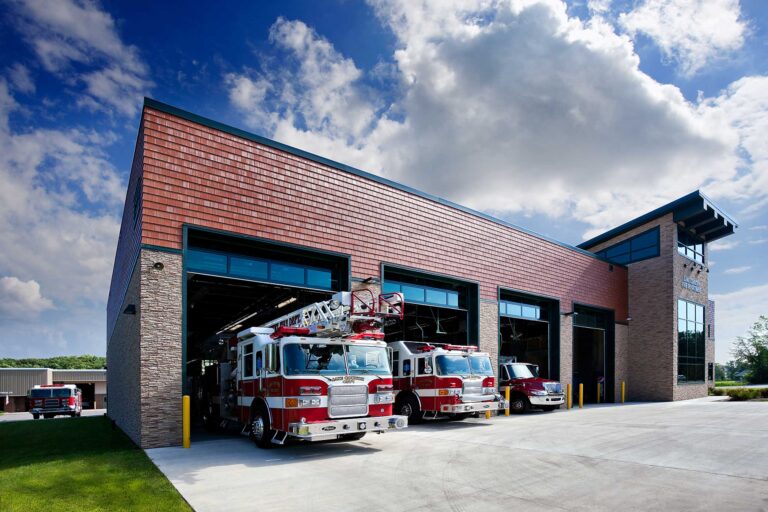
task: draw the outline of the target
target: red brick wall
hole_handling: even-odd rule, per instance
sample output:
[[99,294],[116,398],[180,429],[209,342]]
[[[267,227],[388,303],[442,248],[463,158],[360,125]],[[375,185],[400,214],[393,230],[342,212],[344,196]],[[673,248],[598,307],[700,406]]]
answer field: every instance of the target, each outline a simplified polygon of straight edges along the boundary
[[187,223],[316,248],[352,254],[352,275],[358,277],[378,276],[380,262],[404,265],[479,282],[481,298],[496,300],[498,285],[561,298],[562,310],[569,311],[571,300],[615,309],[617,319],[627,317],[627,270],[617,267],[611,272],[607,263],[570,249],[438,202],[353,174],[147,107],[144,112],[144,184],[142,222],[142,243],[178,249],[182,247],[182,224]]

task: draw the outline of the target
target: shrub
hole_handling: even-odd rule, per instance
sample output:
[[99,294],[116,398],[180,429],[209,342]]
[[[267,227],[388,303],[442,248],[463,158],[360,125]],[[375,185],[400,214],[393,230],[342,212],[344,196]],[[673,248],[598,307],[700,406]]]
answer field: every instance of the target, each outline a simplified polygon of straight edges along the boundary
[[708,390],[710,396],[721,396],[725,395],[725,390],[712,387],[711,386]]
[[738,388],[740,389],[731,389],[726,392],[732,401],[743,401],[755,399],[763,397],[763,389]]
[[731,380],[725,380],[721,381],[716,381],[716,386],[719,387],[740,386],[744,385],[744,382]]

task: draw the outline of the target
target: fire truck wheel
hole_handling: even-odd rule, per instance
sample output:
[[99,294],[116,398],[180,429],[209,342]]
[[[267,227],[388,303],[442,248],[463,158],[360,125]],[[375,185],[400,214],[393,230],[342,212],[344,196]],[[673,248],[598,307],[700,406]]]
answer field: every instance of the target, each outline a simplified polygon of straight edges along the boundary
[[40,416],[39,414],[33,414],[33,418],[34,420],[38,420]]
[[268,414],[264,411],[262,407],[258,407],[252,410],[249,437],[257,446],[264,449],[270,448],[273,446],[271,440],[275,434],[275,431],[270,429],[269,418]]
[[405,396],[396,406],[397,414],[407,416],[409,424],[415,424],[421,421],[423,414],[420,409],[418,402],[413,396]]
[[342,434],[338,436],[339,440],[344,441],[356,441],[361,439],[365,436],[366,432],[357,432],[359,433],[343,434]]
[[510,400],[510,411],[516,414],[526,413],[530,408],[530,403],[526,396],[522,395],[513,395]]

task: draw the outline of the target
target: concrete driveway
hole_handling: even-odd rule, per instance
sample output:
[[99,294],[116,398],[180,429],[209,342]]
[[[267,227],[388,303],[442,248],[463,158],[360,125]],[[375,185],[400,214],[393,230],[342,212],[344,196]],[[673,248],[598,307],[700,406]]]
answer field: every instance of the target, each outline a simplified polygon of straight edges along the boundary
[[[20,421],[33,420],[32,415],[28,412],[18,412],[16,413],[5,413],[0,416],[0,422],[7,422]],[[82,417],[95,416],[101,416],[106,413],[106,409],[94,409],[90,410],[82,410]],[[57,416],[52,419],[68,419],[68,416]],[[41,419],[37,421],[42,421],[42,417]]]
[[587,409],[453,422],[427,423],[402,432],[364,438],[357,442],[296,445],[261,451],[242,437],[216,437],[194,442],[191,449],[173,448],[152,449],[146,452],[196,510],[418,511],[573,510],[768,510],[768,402],[728,402],[719,397],[673,403],[594,406]]

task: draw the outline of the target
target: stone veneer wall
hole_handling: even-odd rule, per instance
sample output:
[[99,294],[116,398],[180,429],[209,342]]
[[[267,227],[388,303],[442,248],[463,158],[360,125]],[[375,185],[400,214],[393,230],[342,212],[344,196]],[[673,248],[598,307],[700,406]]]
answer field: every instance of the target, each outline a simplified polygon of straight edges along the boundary
[[[107,386],[107,414],[136,444],[141,445],[141,411],[140,388],[141,361],[140,344],[141,305],[139,300],[140,286],[140,272],[135,270],[130,280],[126,295],[122,302],[112,335],[108,341],[107,350],[108,381]],[[122,313],[128,304],[136,305],[136,315],[130,315]]]
[[494,374],[498,377],[499,336],[499,313],[498,302],[485,299],[481,299],[479,305],[479,347],[480,351],[489,353],[494,370]]
[[[182,256],[178,254],[142,249],[140,256],[141,302],[141,442],[142,448],[149,448],[182,444],[182,322]],[[154,263],[163,263],[162,270],[154,268]]]

